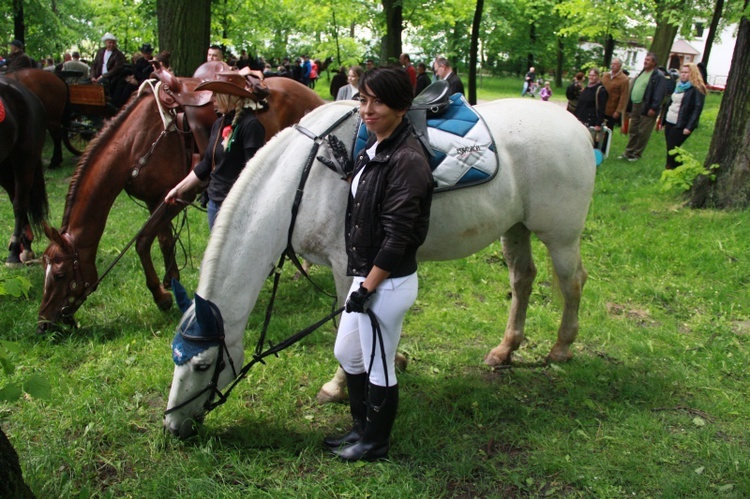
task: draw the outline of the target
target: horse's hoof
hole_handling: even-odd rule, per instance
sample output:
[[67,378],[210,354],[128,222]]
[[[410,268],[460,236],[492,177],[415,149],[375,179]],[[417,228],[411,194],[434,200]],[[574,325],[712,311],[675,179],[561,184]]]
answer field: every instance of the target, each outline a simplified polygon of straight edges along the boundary
[[496,367],[504,365],[510,365],[512,355],[510,351],[505,352],[495,351],[498,349],[494,349],[485,357],[484,362],[485,364],[491,367]]
[[18,269],[23,267],[25,265],[19,260],[21,259],[13,258],[8,258],[5,263],[6,268],[13,269]]
[[567,362],[573,358],[572,352],[568,349],[563,350],[553,348],[552,350],[546,358],[547,363],[563,363]]
[[397,352],[396,354],[395,361],[395,365],[396,369],[400,372],[405,372],[408,364],[408,359],[402,354]]
[[20,255],[20,261],[23,263],[27,264],[36,263],[35,260],[36,257],[34,252],[30,250],[23,250]]
[[321,388],[316,397],[317,403],[321,405],[332,403],[339,403],[349,399],[348,398],[347,394],[343,392],[338,390],[334,392],[330,392],[326,390],[325,386]]

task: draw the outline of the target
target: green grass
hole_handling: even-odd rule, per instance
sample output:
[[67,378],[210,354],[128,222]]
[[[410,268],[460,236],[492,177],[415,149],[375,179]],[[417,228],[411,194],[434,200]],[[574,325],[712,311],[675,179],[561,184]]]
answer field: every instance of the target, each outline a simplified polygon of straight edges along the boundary
[[[509,306],[507,273],[499,242],[462,261],[422,264],[419,299],[406,320],[401,348],[410,358],[409,368],[399,376],[402,398],[390,461],[376,464],[346,464],[335,461],[321,446],[321,438],[349,424],[345,405],[317,406],[314,395],[337,367],[332,352],[335,329],[327,327],[252,370],[227,403],[209,416],[199,436],[183,442],[164,435],[160,426],[173,370],[169,347],[180,313],[158,311],[147,293],[136,254],[130,251],[76,315],[81,327],[72,334],[38,338],[34,332],[43,278],[40,266],[13,271],[2,268],[0,276],[25,274],[33,284],[29,300],[2,299],[0,338],[21,344],[14,379],[39,372],[51,379],[54,396],[50,402],[28,399],[0,406],[2,426],[19,453],[27,482],[39,497],[453,497],[746,497],[750,492],[747,391],[750,379],[750,318],[747,288],[750,277],[750,215],[746,212],[694,211],[684,208],[680,198],[658,192],[664,157],[664,135],[655,133],[641,162],[616,161],[626,142],[617,129],[611,157],[599,168],[594,198],[581,245],[589,276],[581,307],[581,327],[571,363],[546,366],[542,362],[553,343],[560,315],[560,301],[551,285],[550,261],[538,240],[533,244],[539,270],[527,319],[527,337],[511,368],[492,370],[482,363],[483,356],[500,341]],[[286,270],[270,335],[277,341],[327,312],[330,303]],[[100,270],[113,258],[147,216],[124,195],[113,208],[98,259]],[[189,290],[196,288],[200,258],[207,242],[204,213],[189,212],[191,259],[184,262],[183,281]],[[710,95],[699,129],[684,146],[704,158],[720,98]],[[71,168],[47,173],[54,225],[59,223]],[[253,312],[246,335],[246,348],[253,349],[263,311]],[[0,231],[11,233],[10,203],[0,200]],[[517,80],[485,84],[503,95],[516,96]],[[315,267],[314,277],[331,290],[330,271]]]

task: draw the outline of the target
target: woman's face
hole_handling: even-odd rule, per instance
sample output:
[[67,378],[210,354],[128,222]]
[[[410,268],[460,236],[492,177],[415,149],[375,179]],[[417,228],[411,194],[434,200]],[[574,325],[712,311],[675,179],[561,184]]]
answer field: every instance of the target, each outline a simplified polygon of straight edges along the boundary
[[214,103],[215,111],[220,114],[226,114],[230,112],[235,109],[237,101],[239,100],[239,97],[227,94],[214,93]]
[[359,77],[355,71],[350,70],[348,73],[348,83],[355,87],[358,87]]
[[388,138],[401,122],[406,111],[401,111],[393,109],[376,97],[372,96],[368,88],[367,94],[360,94],[360,103],[359,114],[368,130],[376,135],[378,142]]
[[680,71],[680,81],[684,83],[688,81],[689,81],[690,73],[690,68],[686,66],[683,66]]

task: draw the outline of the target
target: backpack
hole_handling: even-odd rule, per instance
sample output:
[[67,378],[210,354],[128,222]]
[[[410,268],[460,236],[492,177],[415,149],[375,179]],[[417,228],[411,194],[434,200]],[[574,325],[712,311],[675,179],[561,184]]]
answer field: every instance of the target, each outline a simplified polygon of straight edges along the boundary
[[566,90],[566,98],[571,101],[573,101],[579,98],[581,91],[581,87],[577,85],[575,81],[569,85]]

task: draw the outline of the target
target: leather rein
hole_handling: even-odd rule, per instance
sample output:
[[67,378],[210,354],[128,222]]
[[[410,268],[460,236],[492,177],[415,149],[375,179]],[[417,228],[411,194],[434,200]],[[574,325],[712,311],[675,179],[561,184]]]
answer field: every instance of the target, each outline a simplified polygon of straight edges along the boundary
[[[257,363],[265,364],[264,358],[278,353],[301,340],[344,311],[344,307],[340,307],[313,324],[295,333],[277,344],[272,344],[269,340],[269,346],[265,351],[263,347],[271,318],[277,290],[285,260],[289,259],[299,272],[307,278],[317,289],[335,300],[336,297],[324,291],[314,282],[303,268],[293,248],[292,237],[305,186],[320,146],[330,134],[352,115],[358,112],[356,106],[337,120],[325,131],[320,136],[298,124],[293,127],[314,142],[302,172],[291,210],[292,214],[287,236],[287,246],[274,270],[274,281],[270,300],[266,309],[265,320],[252,359],[237,372],[228,351],[222,329],[219,339],[219,355],[215,365],[211,380],[205,388],[181,403],[164,411],[165,416],[187,406],[207,392],[211,392],[203,407],[203,415],[224,404],[232,391],[247,375],[250,369]],[[229,360],[235,378],[223,393],[218,387],[219,375],[227,365],[224,359],[225,353]],[[373,322],[373,331],[380,329],[374,314],[368,311]],[[209,339],[214,342],[217,337]]]

